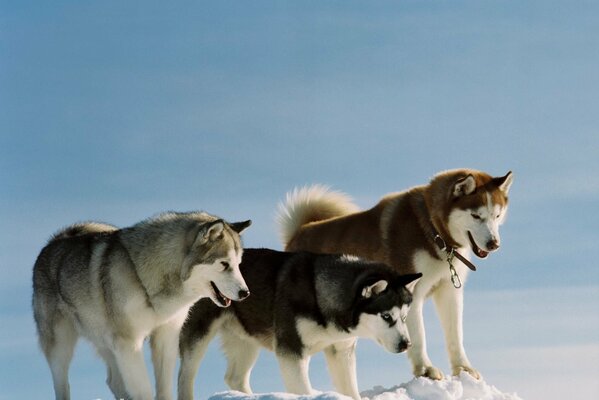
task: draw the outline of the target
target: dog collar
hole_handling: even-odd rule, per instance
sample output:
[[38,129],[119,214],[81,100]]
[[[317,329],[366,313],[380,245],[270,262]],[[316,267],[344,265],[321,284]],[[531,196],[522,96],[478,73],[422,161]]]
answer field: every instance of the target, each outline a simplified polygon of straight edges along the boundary
[[439,248],[441,250],[445,251],[446,253],[454,255],[457,258],[464,264],[473,271],[476,271],[477,269],[475,265],[459,253],[455,247],[448,247],[442,237],[437,233],[433,239],[435,243]]
[[459,253],[455,247],[449,247],[443,239],[438,233],[435,233],[433,240],[440,250],[445,251],[446,255],[446,260],[448,263],[451,276],[451,281],[455,289],[461,288],[462,284],[461,280],[452,262],[453,262],[454,257],[457,258],[465,265],[473,271],[476,271],[476,266],[463,256]]
[[457,258],[465,265],[473,271],[476,271],[476,266],[458,252],[457,247],[448,245],[446,241],[441,236],[436,229],[434,225],[422,194],[417,194],[414,198],[414,206],[417,211],[416,214],[420,220],[420,224],[426,234],[439,249],[445,252],[451,275],[451,279],[452,283],[456,289],[460,288],[462,284],[458,274],[453,265],[453,261],[454,257]]

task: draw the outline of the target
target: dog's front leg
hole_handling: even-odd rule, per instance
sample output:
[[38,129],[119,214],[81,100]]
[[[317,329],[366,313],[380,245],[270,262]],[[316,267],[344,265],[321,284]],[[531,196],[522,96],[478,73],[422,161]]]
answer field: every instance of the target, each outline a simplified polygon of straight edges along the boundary
[[466,355],[463,345],[463,288],[457,289],[449,282],[445,281],[434,291],[433,298],[442,327],[444,331],[446,343],[453,375],[457,375],[462,371],[466,371],[476,379],[480,379],[480,375],[471,365]]
[[277,357],[285,386],[287,391],[294,394],[307,395],[312,394],[312,389],[309,378],[308,369],[310,357],[301,356],[293,354],[277,352]]
[[412,364],[413,370],[413,374],[418,377],[422,376],[437,380],[443,379],[443,373],[437,368],[433,366],[428,356],[426,349],[426,341],[423,317],[423,305],[426,293],[430,289],[427,287],[422,287],[417,285],[414,294],[413,300],[408,314],[407,321],[408,330],[412,345],[408,350],[408,356]]
[[156,385],[156,400],[171,400],[173,396],[173,380],[179,347],[179,335],[185,316],[170,321],[154,330],[151,336],[150,343],[152,351],[152,362],[153,362]]
[[350,339],[348,340],[336,343],[324,349],[324,352],[333,383],[336,388],[340,393],[351,397],[357,400],[361,399],[358,389],[356,373],[356,361],[355,350],[358,339]]
[[129,397],[126,391],[124,383],[117,365],[115,357],[112,351],[106,348],[98,348],[97,350],[99,355],[105,360],[107,367],[107,378],[106,382],[114,395],[115,399],[128,399]]
[[124,383],[126,391],[132,400],[152,400],[152,388],[144,360],[142,351],[143,343],[143,338],[132,340],[117,338],[113,344],[113,351],[114,357]]

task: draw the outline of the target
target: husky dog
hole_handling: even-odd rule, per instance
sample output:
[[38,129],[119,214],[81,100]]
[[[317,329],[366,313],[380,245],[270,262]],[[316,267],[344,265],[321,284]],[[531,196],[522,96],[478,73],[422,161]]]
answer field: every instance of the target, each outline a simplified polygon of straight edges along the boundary
[[156,399],[172,399],[172,376],[176,363],[179,332],[189,309],[199,298],[207,297],[220,307],[228,307],[232,300],[242,300],[250,294],[239,270],[242,252],[239,234],[249,225],[251,221],[229,224],[218,218],[202,212],[187,213],[166,213],[124,229],[93,222],[72,225],[56,233],[42,250],[35,264],[33,274],[33,309],[40,343],[52,373],[56,399],[70,399],[68,369],[78,337],[83,336],[91,341],[107,365],[107,382],[116,399],[148,400],[153,398],[151,385],[144,362],[142,350],[144,339],[150,335],[156,383]]
[[191,308],[188,319],[182,329],[180,339],[181,367],[179,373],[179,400],[192,400],[194,378],[209,342],[219,331],[228,364],[225,380],[231,389],[251,393],[249,377],[261,346],[276,352],[287,391],[298,394],[310,394],[312,390],[308,374],[308,365],[311,354],[324,350],[333,382],[338,391],[355,399],[360,400],[356,379],[355,348],[357,337],[371,338],[389,351],[396,353],[404,351],[411,346],[405,320],[411,300],[411,290],[422,274],[401,276],[387,265],[362,261],[355,257],[301,253],[288,253],[265,249],[246,249],[240,269],[252,293],[249,298],[226,309],[216,307],[208,301],[200,300]]
[[[499,225],[505,220],[508,204],[508,192],[513,180],[511,171],[501,177],[493,177],[481,171],[460,169],[439,173],[428,184],[383,197],[379,203],[369,210],[360,211],[345,194],[330,191],[321,185],[298,189],[288,194],[286,203],[280,206],[278,218],[286,251],[302,250],[323,253],[345,253],[388,264],[403,274],[419,272],[424,276],[415,287],[412,306],[407,321],[413,344],[408,352],[415,376],[424,376],[434,379],[442,379],[443,375],[439,369],[433,366],[427,354],[422,311],[423,303],[427,296],[432,295],[444,332],[453,375],[466,371],[476,378],[481,376],[471,365],[464,350],[462,324],[463,294],[461,281],[465,281],[468,270],[465,265],[475,268],[468,260],[470,250],[481,259],[500,247]],[[455,255],[460,261],[452,260]]]

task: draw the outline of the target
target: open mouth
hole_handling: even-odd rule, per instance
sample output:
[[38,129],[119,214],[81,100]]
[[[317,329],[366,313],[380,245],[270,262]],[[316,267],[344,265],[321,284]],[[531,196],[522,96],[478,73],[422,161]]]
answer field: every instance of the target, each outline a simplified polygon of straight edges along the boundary
[[485,258],[488,256],[489,252],[483,250],[478,247],[475,242],[470,232],[471,231],[468,231],[468,235],[473,252],[480,258]]
[[229,298],[222,294],[214,282],[210,281],[211,285],[213,289],[215,296],[216,299],[221,306],[226,308],[226,307],[230,306],[231,302],[233,302]]

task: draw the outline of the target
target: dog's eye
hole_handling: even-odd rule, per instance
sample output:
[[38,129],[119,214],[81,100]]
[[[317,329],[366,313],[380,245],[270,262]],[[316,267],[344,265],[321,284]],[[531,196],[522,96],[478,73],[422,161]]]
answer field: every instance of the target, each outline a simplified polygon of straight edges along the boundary
[[475,220],[479,220],[482,218],[478,215],[473,213],[471,213],[471,215]]
[[388,313],[383,313],[382,312],[381,317],[385,322],[391,322],[392,320],[392,316]]
[[224,268],[226,271],[230,266],[230,264],[228,262],[222,261],[221,264]]

